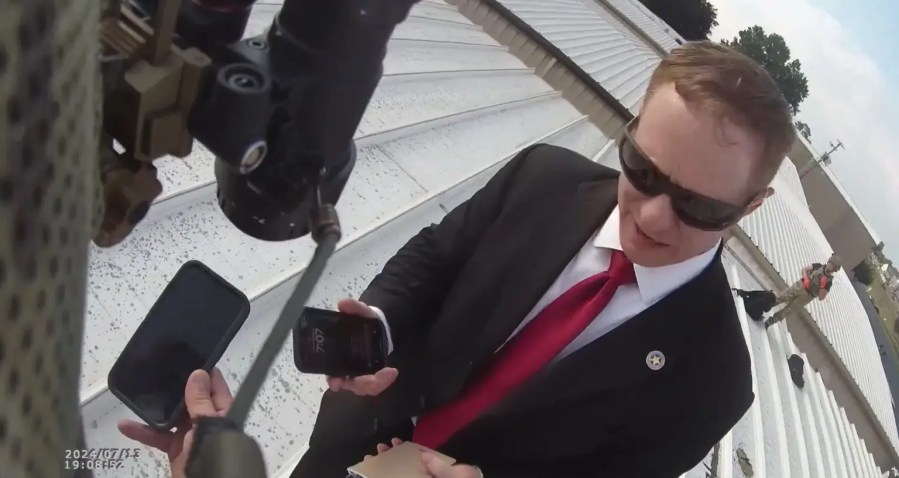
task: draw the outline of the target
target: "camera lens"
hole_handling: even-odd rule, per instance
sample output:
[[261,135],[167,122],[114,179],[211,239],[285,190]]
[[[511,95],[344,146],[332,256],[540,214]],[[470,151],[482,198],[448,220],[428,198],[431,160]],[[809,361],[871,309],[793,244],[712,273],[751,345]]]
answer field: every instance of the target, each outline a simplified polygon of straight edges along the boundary
[[[309,219],[314,203],[307,179],[300,174],[300,170],[281,163],[290,160],[279,155],[277,159],[271,158],[248,175],[240,175],[220,159],[216,160],[215,173],[218,185],[218,202],[225,216],[241,231],[258,239],[270,241],[282,241],[297,238],[309,233]],[[326,175],[320,186],[320,192],[323,203],[335,204],[341,193],[355,164],[356,158],[355,144],[351,142],[342,161],[336,161],[332,164],[344,164],[341,168]],[[291,158],[299,164],[304,164],[303,158]],[[284,171],[292,171],[289,175]]]

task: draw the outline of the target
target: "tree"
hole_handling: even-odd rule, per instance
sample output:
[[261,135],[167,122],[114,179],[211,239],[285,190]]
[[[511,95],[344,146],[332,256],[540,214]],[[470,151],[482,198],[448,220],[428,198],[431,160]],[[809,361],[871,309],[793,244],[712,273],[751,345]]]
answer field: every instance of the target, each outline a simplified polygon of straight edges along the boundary
[[874,280],[874,272],[868,260],[864,260],[856,266],[853,270],[853,274],[856,280],[868,286],[872,284]]
[[718,26],[716,7],[707,0],[640,0],[647,8],[669,25],[687,41],[706,40],[712,28]]
[[761,26],[757,25],[741,31],[731,42],[723,39],[721,43],[737,50],[753,59],[763,66],[774,79],[780,88],[791,107],[794,115],[798,113],[800,104],[808,95],[808,83],[805,75],[801,70],[801,62],[797,59],[790,60],[791,52],[782,36],[774,33],[768,35]]
[[809,126],[805,123],[801,121],[795,121],[795,125],[800,134],[803,136],[806,141],[810,141],[811,132]]

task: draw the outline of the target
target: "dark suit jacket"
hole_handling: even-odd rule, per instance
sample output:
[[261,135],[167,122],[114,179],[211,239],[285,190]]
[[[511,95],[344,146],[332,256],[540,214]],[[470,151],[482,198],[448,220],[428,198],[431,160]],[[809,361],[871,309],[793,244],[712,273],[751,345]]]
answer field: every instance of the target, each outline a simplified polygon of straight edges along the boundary
[[[377,398],[326,392],[308,452],[294,477],[325,477],[312,471],[316,455],[349,466],[392,433],[407,438],[412,426],[408,419],[454,398],[470,378],[507,339],[580,248],[601,225],[616,205],[618,173],[562,148],[540,144],[522,151],[492,178],[486,186],[436,224],[423,229],[392,258],[359,299],[384,310],[396,346],[388,362],[399,369],[398,381]],[[613,331],[544,370],[441,447],[439,451],[482,468],[486,478],[675,477],[696,465],[741,417],[752,403],[750,359],[719,252],[713,262],[698,277]],[[666,365],[656,372],[645,364],[648,352],[663,351]]]

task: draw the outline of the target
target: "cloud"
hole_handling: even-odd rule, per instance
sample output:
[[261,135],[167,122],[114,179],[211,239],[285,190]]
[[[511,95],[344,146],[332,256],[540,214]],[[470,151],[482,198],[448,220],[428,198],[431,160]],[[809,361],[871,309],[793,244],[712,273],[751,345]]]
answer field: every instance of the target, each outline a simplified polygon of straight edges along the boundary
[[860,44],[855,35],[865,32],[850,32],[832,15],[807,0],[717,0],[719,26],[711,33],[714,39],[731,38],[744,28],[757,24],[784,37],[794,57],[800,60],[809,83],[809,96],[801,105],[797,117],[810,125],[813,145],[822,153],[829,149],[829,142],[840,139],[847,149],[835,153],[831,167],[856,204],[891,250],[899,252],[899,215],[895,213],[895,205],[899,203],[899,165],[894,159],[895,152],[899,150],[899,99],[897,79],[890,79]]

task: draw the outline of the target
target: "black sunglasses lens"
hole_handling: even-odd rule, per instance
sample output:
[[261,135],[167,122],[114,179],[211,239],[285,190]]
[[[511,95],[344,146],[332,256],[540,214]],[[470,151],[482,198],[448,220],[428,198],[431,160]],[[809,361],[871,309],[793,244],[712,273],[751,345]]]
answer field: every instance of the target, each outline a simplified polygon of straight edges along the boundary
[[689,226],[704,230],[721,230],[735,223],[741,217],[742,209],[732,205],[705,198],[686,195],[672,198],[672,206],[676,213],[683,223]]
[[646,195],[653,196],[661,194],[660,181],[660,173],[651,161],[644,157],[635,147],[630,139],[625,137],[622,143],[620,151],[622,169],[628,179],[637,190]]

